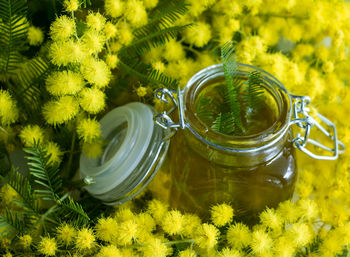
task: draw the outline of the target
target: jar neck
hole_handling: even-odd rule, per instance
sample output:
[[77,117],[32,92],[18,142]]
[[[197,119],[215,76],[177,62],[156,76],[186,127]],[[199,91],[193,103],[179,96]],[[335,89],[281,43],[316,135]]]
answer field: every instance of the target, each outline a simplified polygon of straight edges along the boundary
[[[256,67],[243,64],[237,64],[238,75],[244,78],[248,78],[249,74],[254,71],[259,71],[262,77],[264,90],[269,93],[271,99],[275,102],[277,114],[275,120],[271,126],[264,130],[256,134],[240,136],[235,136],[223,134],[213,130],[206,124],[200,120],[196,113],[196,101],[203,90],[208,86],[219,80],[224,80],[223,64],[217,64],[202,70],[193,76],[187,84],[182,94],[184,119],[186,126],[186,136],[195,150],[205,157],[221,164],[233,165],[237,164],[242,165],[242,160],[249,158],[249,165],[256,164],[267,161],[275,156],[281,150],[287,139],[287,133],[291,116],[291,98],[282,84],[270,74]],[[207,149],[206,154],[202,153],[204,149]]]

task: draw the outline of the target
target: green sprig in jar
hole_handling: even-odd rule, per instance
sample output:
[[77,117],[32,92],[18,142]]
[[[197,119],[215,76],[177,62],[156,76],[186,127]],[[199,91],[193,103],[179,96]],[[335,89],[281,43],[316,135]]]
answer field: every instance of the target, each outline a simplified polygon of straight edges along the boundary
[[[213,101],[216,89],[221,87],[225,79],[222,63],[202,70],[192,77],[183,90],[173,91],[166,89],[159,89],[155,94],[160,100],[174,104],[172,109],[154,116],[154,121],[141,115],[143,122],[137,126],[141,134],[143,127],[148,128],[155,140],[140,140],[134,150],[145,149],[137,159],[137,163],[131,161],[134,168],[128,170],[127,176],[118,168],[124,165],[125,160],[117,157],[122,155],[124,143],[132,150],[129,143],[120,142],[109,159],[119,159],[102,172],[98,171],[104,164],[97,160],[94,164],[95,172],[91,172],[85,155],[81,159],[81,176],[96,181],[99,186],[90,185],[86,187],[90,193],[110,204],[121,203],[135,196],[153,179],[148,188],[159,198],[168,201],[171,207],[199,214],[204,220],[208,218],[210,206],[219,203],[230,203],[235,210],[235,217],[248,223],[254,223],[258,213],[267,207],[276,207],[278,203],[290,198],[293,194],[297,177],[296,156],[296,148],[317,159],[335,160],[344,149],[344,145],[338,140],[335,127],[330,121],[321,115],[319,117],[333,132],[329,132],[308,114],[309,98],[290,95],[278,80],[266,72],[250,65],[237,64],[237,70],[241,80],[245,82],[253,71],[260,71],[264,97],[263,107],[251,115],[251,119],[245,119],[246,132],[239,135],[228,135],[214,130],[212,126],[201,119],[198,107],[200,98],[204,95]],[[311,128],[315,125],[333,142],[333,149],[309,138]],[[331,155],[317,155],[305,147],[307,143],[331,152]],[[114,135],[120,139],[115,129],[106,129],[105,138],[111,141]],[[303,134],[292,135],[292,124],[298,125]],[[129,139],[131,134],[139,135],[136,129],[124,132]],[[145,104],[141,109],[148,109],[148,116],[156,111]],[[110,144],[104,149],[111,152]],[[118,176],[118,184],[112,185]],[[127,128],[136,126],[123,125]],[[97,194],[94,187],[99,189]],[[102,132],[106,125],[102,125]],[[170,145],[166,155],[169,141]]]

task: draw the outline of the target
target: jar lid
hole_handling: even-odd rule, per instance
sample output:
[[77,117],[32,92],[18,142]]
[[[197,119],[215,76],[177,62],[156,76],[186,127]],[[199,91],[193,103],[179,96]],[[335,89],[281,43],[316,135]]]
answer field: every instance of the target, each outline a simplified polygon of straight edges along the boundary
[[[80,159],[80,175],[82,178],[91,177],[95,182],[85,187],[90,194],[104,201],[112,202],[123,197],[145,181],[143,181],[151,170],[154,174],[157,170],[153,166],[155,162],[150,162],[150,165],[143,165],[143,163],[149,163],[148,158],[152,156],[152,152],[160,152],[159,148],[163,148],[162,139],[163,130],[157,128],[152,120],[155,112],[152,107],[138,102],[134,102],[114,109],[108,113],[99,121],[101,126],[101,134],[103,142],[103,154],[98,158],[89,158],[82,152]],[[153,157],[157,158],[158,154]]]

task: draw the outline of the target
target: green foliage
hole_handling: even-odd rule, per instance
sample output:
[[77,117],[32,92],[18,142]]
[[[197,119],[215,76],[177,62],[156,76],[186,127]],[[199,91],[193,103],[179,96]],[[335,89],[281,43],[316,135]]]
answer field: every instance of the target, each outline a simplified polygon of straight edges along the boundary
[[23,233],[24,229],[24,223],[20,218],[18,214],[13,212],[7,208],[5,209],[5,213],[4,215],[0,215],[0,227],[1,231],[0,234],[1,236],[12,237],[17,234],[19,234]]
[[0,20],[3,22],[0,22],[0,74],[5,74],[5,76],[12,73],[13,74],[22,60],[22,56],[20,55],[20,51],[24,50],[27,34],[27,23],[25,19],[27,10],[27,0],[0,0]]
[[[221,56],[226,84],[226,87],[217,87],[215,88],[217,96],[210,96],[200,95],[199,98],[197,108],[197,114],[202,121],[210,126],[215,131],[225,134],[231,134],[240,135],[245,134],[246,130],[244,122],[252,112],[252,110],[257,110],[261,108],[264,99],[263,80],[260,71],[254,71],[248,74],[248,78],[244,83],[242,77],[238,70],[234,53],[235,49],[233,43],[227,42],[221,49]],[[245,91],[241,89],[245,85]]]
[[39,143],[35,143],[32,148],[27,148],[23,150],[29,155],[25,157],[29,160],[28,165],[29,165],[30,173],[33,178],[34,182],[42,187],[42,189],[36,189],[35,192],[38,196],[44,200],[48,200],[55,201],[59,199],[61,194],[62,180],[59,174],[59,165],[49,165],[49,159],[50,157],[44,147],[42,147]]
[[86,213],[81,205],[73,200],[70,196],[59,203],[60,208],[58,212],[57,211],[58,216],[64,219],[69,220],[75,225],[78,226],[88,225],[90,219],[88,215]]
[[120,67],[133,76],[137,76],[142,82],[150,82],[152,85],[157,86],[161,85],[173,89],[177,89],[178,85],[178,81],[167,76],[161,72],[152,68],[151,66],[144,63],[140,60],[142,54],[154,47],[157,47],[166,43],[172,38],[176,38],[179,33],[192,24],[181,26],[173,26],[174,22],[188,11],[188,4],[181,0],[176,0],[174,1],[163,1],[154,9],[150,15],[150,21],[145,25],[133,31],[135,40],[128,45],[122,48],[119,53],[120,61]]

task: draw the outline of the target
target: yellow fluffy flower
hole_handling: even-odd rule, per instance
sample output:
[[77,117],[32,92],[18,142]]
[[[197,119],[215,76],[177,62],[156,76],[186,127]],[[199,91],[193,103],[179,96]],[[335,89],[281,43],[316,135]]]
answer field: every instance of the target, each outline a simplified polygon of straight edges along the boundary
[[136,90],[137,95],[140,97],[144,97],[147,93],[147,87],[140,86],[140,88],[139,86]]
[[44,131],[37,125],[28,125],[22,129],[19,135],[24,145],[28,147],[33,145],[35,141],[37,144],[38,142],[43,143],[45,140]]
[[151,9],[153,8],[158,4],[158,0],[143,0],[143,3],[146,9]]
[[185,249],[187,250],[180,251],[178,256],[181,257],[196,257],[197,255],[195,251],[191,249]]
[[236,250],[227,248],[225,248],[221,250],[222,251],[218,253],[217,257],[240,257],[242,256],[240,252]]
[[8,91],[0,89],[0,113],[1,123],[4,125],[8,125],[17,121],[19,114],[18,107],[17,109],[16,103],[12,98]]
[[121,0],[105,0],[105,8],[106,14],[114,18],[118,17],[122,15],[124,11],[124,2]]
[[151,214],[154,219],[155,219],[156,223],[160,223],[162,221],[168,210],[168,206],[167,204],[156,199],[154,199],[148,202],[147,212]]
[[165,216],[162,223],[162,227],[165,232],[170,235],[178,235],[182,233],[184,228],[185,222],[184,216],[178,211],[176,210],[171,210],[173,211],[169,211]]
[[79,105],[77,101],[71,96],[64,96],[55,101],[50,101],[43,106],[43,114],[45,119],[47,123],[55,126],[61,124],[62,124],[74,118],[78,112],[79,110]]
[[69,95],[73,95],[77,93],[82,89],[85,84],[83,77],[78,73],[73,72],[69,70],[68,71],[64,71],[58,72],[54,72],[49,75],[46,80],[46,88],[48,92],[55,96]]
[[122,45],[126,45],[130,44],[133,39],[133,35],[132,31],[127,23],[121,23],[121,24],[118,28],[118,40]]
[[148,20],[148,18],[146,10],[142,2],[137,0],[128,0],[126,9],[127,7],[125,14],[126,19],[135,27],[139,27],[146,24]]
[[1,187],[0,194],[1,199],[4,201],[6,205],[9,205],[14,202],[12,201],[19,196],[18,194],[10,185],[6,184],[5,185]]
[[103,149],[103,145],[102,141],[99,140],[91,143],[84,143],[82,149],[85,154],[88,158],[96,158],[102,155]]
[[144,257],[155,257],[153,256],[161,257],[165,257],[171,254],[172,252],[171,248],[161,242],[161,240],[157,239],[155,239],[151,241],[151,242],[141,249],[144,255]]
[[44,35],[41,29],[37,27],[31,26],[28,29],[27,37],[30,45],[37,46],[41,44],[44,40]]
[[118,230],[118,225],[115,219],[114,219],[110,217],[106,218],[100,218],[95,226],[96,236],[100,239],[107,242],[112,242],[112,240],[116,237]]
[[251,234],[249,229],[245,224],[241,223],[236,223],[232,225],[231,225],[228,230],[226,236],[227,236],[227,240],[228,242],[232,247],[240,249],[246,247],[251,241]]
[[97,139],[101,136],[101,131],[99,122],[94,119],[90,119],[89,118],[80,120],[79,121],[77,125],[77,131],[79,138],[83,140],[85,142],[91,143],[93,141]]
[[138,234],[143,234],[150,233],[156,228],[156,224],[154,220],[150,214],[146,213],[141,213],[137,215],[135,220],[137,224],[138,228]]
[[135,219],[135,215],[134,214],[131,210],[130,207],[124,207],[124,204],[123,207],[120,208],[116,211],[115,216],[115,217],[119,223],[121,223],[129,220],[133,220]]
[[313,233],[308,225],[303,223],[295,223],[297,224],[293,224],[290,229],[286,232],[286,236],[290,241],[294,243],[295,247],[301,247],[306,245],[311,242],[311,241],[313,237]]
[[215,247],[218,241],[219,235],[220,235],[219,231],[214,225],[205,223],[199,228],[198,229],[198,234],[195,239],[195,244],[197,244],[200,248],[205,249],[211,249]]
[[82,109],[92,114],[95,114],[103,110],[105,106],[105,94],[100,90],[96,88],[84,88],[79,94],[80,98],[79,102]]
[[120,257],[124,256],[121,252],[116,246],[112,245],[107,245],[109,246],[102,246],[99,252],[96,256],[97,257]]
[[19,237],[19,241],[22,247],[25,249],[29,248],[32,242],[32,238],[31,236],[27,234],[28,235],[24,235]]
[[88,26],[88,27],[97,31],[101,31],[103,29],[106,22],[106,18],[102,15],[99,13],[95,13],[91,12],[87,15],[86,19],[86,23]]
[[275,230],[277,230],[281,228],[283,223],[283,218],[276,213],[276,211],[268,208],[260,214],[260,218],[261,224],[267,227],[269,227]]
[[80,68],[81,72],[86,80],[90,83],[94,85],[98,88],[102,88],[107,86],[111,78],[111,72],[107,65],[104,61],[100,60],[97,60],[91,57],[87,57],[89,58],[85,58]]
[[134,239],[136,239],[138,228],[138,226],[135,220],[131,219],[123,222],[118,226],[118,230],[117,243],[120,245],[130,245]]
[[65,15],[62,15],[53,22],[50,27],[50,35],[52,39],[52,40],[57,41],[66,40],[73,35],[76,31],[76,26],[75,21],[71,18]]
[[197,22],[195,26],[192,26],[186,29],[184,34],[186,41],[187,42],[197,47],[202,47],[208,43],[211,38],[211,31],[210,27],[207,23],[201,22]]
[[257,230],[253,232],[252,237],[251,246],[254,253],[259,254],[263,254],[268,253],[272,250],[271,249],[273,242],[272,238],[266,232],[262,230]]
[[56,242],[54,238],[43,237],[40,242],[37,248],[39,253],[40,253],[47,256],[55,256],[56,250],[57,250],[57,246]]
[[77,11],[79,7],[79,1],[77,0],[66,0],[63,2],[63,6],[65,9],[65,11],[70,12]]
[[192,214],[184,214],[184,224],[183,235],[187,237],[192,238],[196,232],[196,229],[201,226],[202,223],[200,218],[196,215]]
[[119,59],[117,55],[113,54],[107,54],[106,59],[106,61],[105,59],[107,65],[112,69],[116,68],[119,61]]
[[109,22],[107,22],[104,27],[104,32],[106,39],[107,40],[108,40],[117,36],[117,32],[118,32],[116,27],[113,23]]
[[64,223],[57,227],[56,232],[56,236],[59,241],[60,242],[64,243],[66,246],[71,245],[74,241],[76,235],[76,231],[75,228],[70,225],[66,223]]
[[102,51],[103,48],[105,43],[105,38],[102,34],[95,30],[89,30],[85,32],[82,38],[82,40],[84,47],[85,51],[90,55],[92,54],[96,54]]
[[95,237],[92,230],[87,228],[83,228],[83,229],[77,231],[75,242],[75,246],[78,250],[83,251],[90,250],[94,247],[96,243],[95,241]]
[[185,52],[183,48],[181,43],[175,40],[171,40],[165,44],[165,47],[163,57],[169,61],[174,61],[182,59],[185,57]]
[[279,204],[278,209],[277,207],[277,212],[281,218],[282,216],[286,223],[292,223],[296,221],[299,217],[299,213],[296,211],[296,207],[295,203],[290,201],[290,199]]
[[223,226],[232,221],[234,213],[232,208],[230,205],[223,203],[225,204],[219,204],[211,207],[210,214],[211,212],[211,219],[214,225],[218,226],[219,227]]
[[47,156],[51,156],[50,157],[48,161],[49,164],[56,164],[61,162],[61,158],[63,154],[60,149],[58,145],[54,142],[48,142],[45,147],[45,148],[47,152]]
[[324,71],[326,73],[330,73],[334,71],[334,66],[333,62],[329,61],[325,62],[322,66],[322,71]]
[[49,50],[49,56],[51,60],[52,63],[58,66],[65,66],[69,64],[70,63],[79,63],[82,61],[86,54],[84,51],[84,48],[81,42],[77,42],[71,39],[70,40],[63,42],[54,42],[50,45]]

